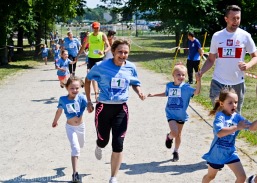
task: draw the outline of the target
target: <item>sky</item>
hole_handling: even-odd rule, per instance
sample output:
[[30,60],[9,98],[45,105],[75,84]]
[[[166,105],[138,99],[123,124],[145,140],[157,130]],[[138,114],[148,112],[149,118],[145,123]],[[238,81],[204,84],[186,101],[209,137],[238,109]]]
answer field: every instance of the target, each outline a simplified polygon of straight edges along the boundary
[[87,0],[87,6],[90,8],[96,8],[97,6],[97,4],[104,4],[99,2],[101,1],[99,0]]

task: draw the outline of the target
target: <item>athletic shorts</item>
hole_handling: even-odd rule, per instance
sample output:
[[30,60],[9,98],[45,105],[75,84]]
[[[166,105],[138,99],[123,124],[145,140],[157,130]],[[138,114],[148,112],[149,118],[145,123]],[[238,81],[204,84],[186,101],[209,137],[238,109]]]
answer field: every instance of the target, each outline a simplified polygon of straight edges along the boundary
[[113,152],[122,152],[123,150],[123,144],[128,124],[128,107],[126,103],[120,104],[104,104],[99,102],[96,106],[95,113],[95,125],[97,133],[97,143],[98,147],[103,148],[108,144],[110,136],[110,131],[112,134],[112,146]]
[[58,76],[59,81],[61,81],[65,79],[66,77],[70,77],[68,76]]
[[96,62],[102,61],[104,59],[102,58],[89,58],[88,56],[88,63],[87,68],[90,69],[96,64]]
[[179,124],[184,124],[185,122],[181,120],[179,120],[169,119],[168,122],[173,121],[175,121]]
[[[208,162],[206,163],[209,164],[213,169],[217,169],[221,170],[224,166],[224,164],[216,164]],[[237,159],[233,160],[225,164],[230,164],[238,162],[240,162],[240,159]]]

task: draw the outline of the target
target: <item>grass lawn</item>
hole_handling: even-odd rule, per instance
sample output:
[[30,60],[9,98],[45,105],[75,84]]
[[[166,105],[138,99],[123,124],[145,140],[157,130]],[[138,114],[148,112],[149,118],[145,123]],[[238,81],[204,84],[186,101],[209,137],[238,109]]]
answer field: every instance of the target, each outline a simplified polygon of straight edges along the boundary
[[[157,36],[151,37],[146,36],[142,37],[135,37],[131,38],[132,42],[131,52],[128,60],[139,62],[146,68],[154,71],[160,73],[165,73],[172,81],[171,73],[171,69],[176,62],[183,62],[185,66],[186,64],[187,55],[182,52],[177,54],[177,56],[175,59],[175,49],[171,51],[171,48],[175,47],[175,38],[172,36]],[[253,78],[246,77],[246,84],[247,90],[242,111],[242,115],[250,121],[257,120],[255,106],[257,106],[256,90],[256,86],[257,80]],[[209,91],[210,83],[212,76],[213,69],[210,69],[204,76],[202,79],[202,85],[201,94],[192,99],[205,107],[209,111],[212,107],[211,102],[209,98]],[[257,145],[257,132],[241,131],[239,137],[244,138],[253,145]],[[255,66],[246,72],[253,74],[257,73],[257,66]],[[250,56],[247,56],[246,60],[249,60]],[[200,42],[204,42],[201,39]],[[206,47],[210,45],[206,45]]]

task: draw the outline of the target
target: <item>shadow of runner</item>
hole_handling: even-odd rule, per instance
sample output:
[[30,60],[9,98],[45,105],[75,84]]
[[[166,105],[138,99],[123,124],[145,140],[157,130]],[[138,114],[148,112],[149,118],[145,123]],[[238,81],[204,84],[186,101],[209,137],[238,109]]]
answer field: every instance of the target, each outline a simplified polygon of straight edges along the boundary
[[[9,180],[0,180],[3,183],[38,183],[36,182],[43,183],[47,183],[54,182],[56,183],[61,182],[70,183],[71,181],[71,175],[67,177],[63,171],[66,167],[61,167],[63,168],[57,168],[52,170],[56,170],[56,175],[43,177],[27,178],[22,178],[27,174],[24,174]],[[79,174],[82,183],[82,177],[90,175],[91,174]],[[65,180],[53,180],[55,179],[67,179]],[[70,180],[66,180],[69,179],[70,179]]]
[[34,100],[30,100],[33,102],[44,102],[44,104],[49,104],[58,103],[58,100],[55,99],[55,97],[52,97],[48,99]]
[[123,170],[127,170],[125,173],[129,175],[134,175],[148,173],[162,173],[169,172],[173,173],[170,175],[178,175],[186,173],[190,173],[196,171],[204,169],[207,169],[206,161],[203,161],[195,164],[177,165],[173,165],[159,166],[164,163],[170,162],[170,160],[165,160],[167,161],[155,162],[145,163],[137,164],[133,164],[129,165],[125,163],[122,163],[120,169]]

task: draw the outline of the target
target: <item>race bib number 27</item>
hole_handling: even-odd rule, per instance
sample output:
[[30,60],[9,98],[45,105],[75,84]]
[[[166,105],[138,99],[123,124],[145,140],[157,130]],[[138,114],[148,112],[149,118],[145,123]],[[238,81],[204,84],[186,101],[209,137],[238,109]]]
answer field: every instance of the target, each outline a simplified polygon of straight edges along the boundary
[[169,89],[169,93],[168,97],[181,97],[181,89],[179,88],[171,88]]

